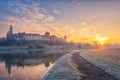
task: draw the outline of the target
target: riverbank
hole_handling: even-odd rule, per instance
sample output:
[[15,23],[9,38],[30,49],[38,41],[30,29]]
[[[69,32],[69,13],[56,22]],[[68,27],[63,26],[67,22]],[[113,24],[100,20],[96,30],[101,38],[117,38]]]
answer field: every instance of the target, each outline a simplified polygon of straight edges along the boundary
[[78,52],[75,52],[67,54],[59,59],[54,66],[46,75],[43,79],[44,80],[117,80],[117,79],[107,73],[103,70],[97,67],[90,63],[78,54],[80,54],[80,52],[76,51]]
[[94,65],[100,68],[106,72],[113,76],[119,80],[120,80],[120,74],[119,76],[120,72],[120,49],[92,49],[94,50],[85,51],[81,53],[80,52],[80,56],[84,57],[84,59],[85,59]]
[[53,46],[49,45],[44,45],[44,48],[29,48],[26,46],[8,46],[0,47],[0,54],[24,54],[35,53],[44,52],[44,54],[47,54],[57,52],[62,52],[60,51],[65,52],[67,51],[68,52],[79,49],[79,48],[75,46],[72,46],[68,47],[70,46],[58,45],[51,45]]
[[71,54],[75,53],[73,52],[68,54],[67,54],[63,56],[59,59],[58,59],[52,69],[46,74],[42,80],[80,80],[81,79],[79,75],[82,75],[82,73],[81,73],[77,70],[76,66],[73,65],[75,65],[72,61],[72,55]]
[[79,53],[74,53],[72,57],[73,58],[73,62],[77,64],[77,68],[80,72],[84,74],[85,75],[80,77],[83,78],[80,80],[117,80],[117,79],[107,73],[103,70],[97,67],[89,62],[79,55]]

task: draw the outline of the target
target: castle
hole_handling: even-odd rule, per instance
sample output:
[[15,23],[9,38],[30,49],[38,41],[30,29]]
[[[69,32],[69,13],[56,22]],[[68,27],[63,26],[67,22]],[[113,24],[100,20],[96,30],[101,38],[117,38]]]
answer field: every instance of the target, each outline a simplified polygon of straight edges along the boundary
[[10,27],[6,35],[6,39],[7,41],[14,40],[17,42],[21,43],[24,42],[30,43],[34,43],[38,42],[39,43],[52,44],[65,44],[66,42],[66,36],[65,36],[62,38],[58,37],[54,35],[50,35],[50,32],[45,32],[45,34],[43,35],[38,34],[34,33],[36,34],[21,32],[23,33],[17,32],[19,33],[13,33],[13,27],[11,24]]

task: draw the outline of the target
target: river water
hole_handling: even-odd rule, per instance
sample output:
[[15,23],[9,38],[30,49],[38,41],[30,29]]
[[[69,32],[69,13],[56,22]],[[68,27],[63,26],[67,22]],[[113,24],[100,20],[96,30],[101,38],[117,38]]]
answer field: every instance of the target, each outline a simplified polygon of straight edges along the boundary
[[12,53],[8,54],[0,54],[0,80],[38,80],[38,79],[40,80],[51,68],[54,64],[57,59],[66,53],[67,52],[52,51],[54,52],[45,51],[33,52],[31,51],[27,53],[11,54]]
[[79,54],[82,56],[87,60],[93,64],[99,67],[104,70],[108,73],[115,77],[119,80],[120,80],[120,49],[96,49],[98,50],[93,50],[85,51]]

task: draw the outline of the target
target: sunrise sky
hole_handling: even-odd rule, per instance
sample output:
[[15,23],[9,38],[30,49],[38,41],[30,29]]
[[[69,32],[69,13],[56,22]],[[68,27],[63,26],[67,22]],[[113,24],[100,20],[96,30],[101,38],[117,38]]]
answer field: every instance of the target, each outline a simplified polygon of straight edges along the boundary
[[58,35],[56,36],[62,37],[65,35],[67,36],[68,40],[68,41],[81,42],[93,43],[98,42],[101,44],[113,44],[120,43],[120,0],[0,0],[0,37],[5,36],[6,33],[9,27],[9,25],[13,25],[14,27],[14,31],[15,33],[19,31],[19,32],[23,32],[34,33],[44,34],[45,31],[50,31],[52,35],[53,34]]

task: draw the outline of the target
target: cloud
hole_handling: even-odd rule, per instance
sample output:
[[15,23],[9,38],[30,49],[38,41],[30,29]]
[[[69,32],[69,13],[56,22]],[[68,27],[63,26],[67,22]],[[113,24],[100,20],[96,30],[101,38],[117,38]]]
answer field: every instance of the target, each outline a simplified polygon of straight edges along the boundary
[[[70,9],[70,13],[67,9],[67,7],[61,6],[60,5],[61,9],[57,8],[54,6],[54,10],[52,9],[53,11],[46,9],[50,6],[53,7],[53,6],[49,5],[48,6],[40,7],[40,1],[42,0],[38,0],[39,2],[39,3],[35,1],[31,0],[27,0],[26,2],[28,3],[25,3],[20,0],[11,0],[13,1],[9,1],[6,7],[8,9],[6,9],[8,13],[4,14],[1,13],[0,16],[0,36],[4,36],[6,33],[8,29],[11,24],[15,27],[14,28],[15,33],[19,31],[21,32],[34,33],[44,34],[45,31],[50,31],[52,35],[53,34],[58,35],[56,36],[62,37],[65,35],[67,35],[68,39],[68,41],[77,41],[75,42],[83,41],[85,42],[92,41],[96,35],[97,34],[99,33],[104,36],[103,32],[104,33],[109,35],[113,31],[115,26],[117,26],[117,29],[113,32],[116,34],[115,32],[119,32],[120,31],[116,31],[119,30],[119,16],[118,18],[119,13],[116,13],[119,11],[110,12],[106,11],[109,13],[104,12],[106,13],[103,14],[104,9],[102,12],[101,10],[97,12],[89,13],[89,10],[85,11],[85,13],[81,11],[81,12],[75,7],[73,11],[72,7],[74,7],[69,4],[71,6]],[[83,5],[80,2],[81,6]],[[63,12],[59,12],[62,11],[63,9]],[[114,23],[114,24],[111,23],[115,22]],[[98,28],[95,27],[97,26]],[[120,33],[116,33],[118,34]],[[74,14],[75,13],[77,14]],[[63,18],[65,19],[62,19]],[[102,28],[103,27],[105,28]],[[108,29],[110,30],[107,30]],[[94,31],[95,30],[97,31]]]
[[[9,10],[12,14],[13,15],[3,15],[4,21],[0,21],[3,23],[3,22],[5,23],[1,26],[5,26],[7,28],[1,27],[2,29],[0,30],[4,29],[6,30],[2,33],[5,34],[5,31],[6,33],[8,29],[11,24],[15,27],[14,28],[15,33],[19,31],[31,33],[38,33],[42,34],[46,31],[50,31],[53,34],[57,36],[62,37],[67,34],[69,36],[73,36],[75,31],[74,31],[72,27],[65,26],[59,25],[55,25],[57,24],[53,23],[55,17],[50,15],[49,14],[47,11],[42,8],[41,8],[36,4],[35,3],[31,5],[26,4],[9,2],[9,4],[10,4],[8,8]],[[60,12],[56,10],[53,12],[56,14],[60,14]],[[14,6],[14,10],[13,8]]]
[[14,5],[17,7],[13,9],[11,8],[10,7],[11,12],[15,13],[16,14],[17,14],[24,19],[34,21],[42,22],[45,21],[43,22],[47,21],[45,22],[50,21],[54,20],[54,17],[50,15],[48,15],[48,14],[44,9],[39,7],[39,4],[38,6],[36,2],[36,4],[34,3],[31,5],[27,4],[17,3],[17,5]]
[[[19,3],[11,1],[8,5],[9,5],[8,9],[11,14],[7,15],[3,14],[0,14],[1,18],[0,20],[2,24],[3,23],[1,28],[2,28],[0,31],[2,33],[2,31],[1,30],[4,29],[4,27],[7,27],[8,29],[9,25],[13,24],[11,25],[15,26],[14,29],[15,27],[15,32],[21,31],[30,32],[39,32],[39,33],[44,31],[45,29],[43,31],[43,27],[45,26],[41,26],[47,23],[49,24],[54,20],[54,16],[49,15],[44,9],[39,7],[37,4],[36,2],[36,4],[34,3],[30,5],[28,4]],[[7,33],[7,30],[6,31]]]
[[54,10],[53,13],[59,15],[61,14],[60,11],[56,10]]

